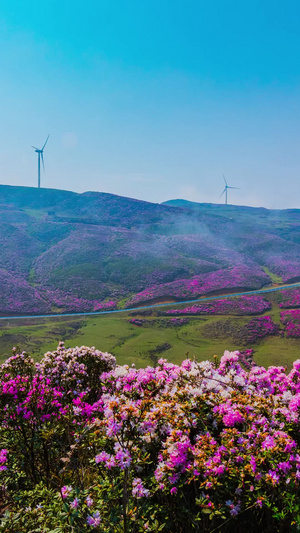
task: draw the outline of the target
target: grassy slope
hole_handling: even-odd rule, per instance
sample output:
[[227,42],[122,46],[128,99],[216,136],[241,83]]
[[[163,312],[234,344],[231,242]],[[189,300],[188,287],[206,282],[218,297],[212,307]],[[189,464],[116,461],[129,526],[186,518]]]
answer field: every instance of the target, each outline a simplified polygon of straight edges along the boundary
[[[23,349],[29,351],[37,360],[45,351],[55,349],[58,341],[63,339],[67,346],[85,345],[94,346],[103,351],[108,351],[114,354],[120,364],[134,364],[138,367],[155,363],[155,358],[164,357],[171,361],[178,363],[188,355],[200,360],[212,358],[214,354],[221,356],[225,350],[245,349],[242,343],[225,336],[220,339],[209,337],[204,331],[216,321],[229,321],[236,330],[252,317],[191,317],[189,323],[179,328],[169,327],[162,327],[168,318],[152,316],[147,317],[145,325],[138,327],[129,323],[130,316],[125,314],[97,316],[82,319],[58,318],[36,321],[29,319],[22,321],[0,322],[0,351],[2,360],[9,356],[12,347],[17,344]],[[246,346],[255,348],[255,359],[257,363],[266,366],[273,364],[290,366],[293,360],[299,358],[300,350],[300,339],[288,339],[284,337],[277,336],[267,338],[254,345]],[[273,301],[273,309],[266,314],[271,315],[274,321],[279,323],[279,309],[273,296],[269,296]],[[167,343],[172,346],[160,352],[154,350]]]
[[272,272],[266,267],[262,266],[262,267],[265,272],[271,279],[272,283],[279,284],[281,284],[283,282],[282,277],[279,276]]

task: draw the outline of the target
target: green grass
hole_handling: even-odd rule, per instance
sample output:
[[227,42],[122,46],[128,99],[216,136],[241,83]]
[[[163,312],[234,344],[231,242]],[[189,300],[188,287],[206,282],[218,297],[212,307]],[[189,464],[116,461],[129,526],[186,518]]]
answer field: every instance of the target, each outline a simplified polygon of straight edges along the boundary
[[[67,346],[85,345],[94,346],[103,351],[108,351],[114,354],[120,364],[134,364],[138,367],[153,363],[153,356],[151,352],[155,351],[158,346],[168,343],[172,347],[156,355],[178,363],[187,356],[203,359],[211,358],[215,353],[221,355],[225,349],[234,349],[232,341],[225,339],[221,342],[202,338],[199,332],[200,319],[192,319],[190,324],[180,328],[168,327],[160,327],[156,320],[149,320],[150,324],[145,327],[139,327],[130,324],[128,315],[92,317],[81,320],[63,319],[46,319],[35,321],[26,318],[25,325],[22,320],[9,323],[1,323],[0,336],[0,345],[1,361],[10,355],[13,346],[18,345],[21,350],[29,351],[38,360],[46,351],[54,349],[60,339],[64,339]],[[211,317],[208,321],[215,319]]]
[[293,361],[300,358],[300,339],[285,338],[281,338],[277,336],[269,337],[261,342],[257,348],[255,345],[255,360],[257,364],[266,367],[271,365],[278,366],[286,366],[290,369]]
[[282,277],[281,277],[270,271],[267,267],[263,266],[262,267],[263,269],[267,275],[271,278],[272,282],[273,283],[278,284],[282,284],[283,282]]

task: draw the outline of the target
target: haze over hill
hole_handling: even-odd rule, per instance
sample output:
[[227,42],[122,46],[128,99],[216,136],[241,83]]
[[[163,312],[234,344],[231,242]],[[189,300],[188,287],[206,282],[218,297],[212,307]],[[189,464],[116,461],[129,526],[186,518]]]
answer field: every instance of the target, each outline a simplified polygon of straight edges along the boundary
[[0,268],[1,297],[0,312],[12,314],[75,310],[94,310],[155,300],[192,298],[215,291],[228,291],[240,288],[257,288],[275,282],[295,280],[300,276],[300,211],[295,209],[278,211],[259,208],[211,204],[196,204],[176,199],[160,205],[104,193],[88,192],[81,194],[61,190],[6,186],[0,186],[0,239],[1,245]]

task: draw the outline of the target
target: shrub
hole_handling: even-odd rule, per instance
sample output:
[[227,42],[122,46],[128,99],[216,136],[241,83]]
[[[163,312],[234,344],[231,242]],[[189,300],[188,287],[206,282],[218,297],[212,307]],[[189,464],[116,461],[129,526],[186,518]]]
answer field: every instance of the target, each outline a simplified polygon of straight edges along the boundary
[[0,400],[1,408],[0,453],[0,469],[3,509],[0,530],[6,533],[22,532],[75,533],[89,531],[112,533],[169,532],[211,532],[220,528],[225,532],[263,532],[298,531],[300,526],[299,491],[300,474],[299,437],[300,390],[300,360],[296,361],[290,374],[282,367],[263,368],[253,365],[248,372],[241,367],[239,352],[226,352],[219,362],[198,362],[186,360],[179,366],[160,359],[156,368],[137,369],[116,365],[113,356],[85,347],[67,350],[61,343],[55,352],[46,354],[41,363],[34,363],[27,354],[16,354],[1,366]]

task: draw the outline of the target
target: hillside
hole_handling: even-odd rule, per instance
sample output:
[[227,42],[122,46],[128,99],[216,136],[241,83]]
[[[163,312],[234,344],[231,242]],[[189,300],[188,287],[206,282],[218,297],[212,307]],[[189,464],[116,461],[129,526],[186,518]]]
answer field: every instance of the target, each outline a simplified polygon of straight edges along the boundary
[[155,204],[104,193],[88,192],[79,194],[67,191],[6,186],[0,186],[0,277],[1,291],[0,314],[35,313],[94,310],[151,301],[178,300],[218,291],[259,288],[265,285],[296,280],[300,275],[300,210],[273,211],[262,208],[193,203],[184,201],[171,201],[164,204]]

